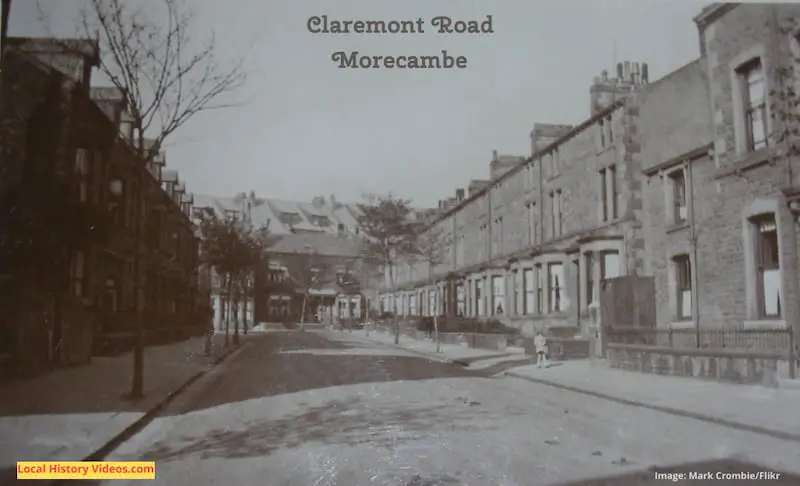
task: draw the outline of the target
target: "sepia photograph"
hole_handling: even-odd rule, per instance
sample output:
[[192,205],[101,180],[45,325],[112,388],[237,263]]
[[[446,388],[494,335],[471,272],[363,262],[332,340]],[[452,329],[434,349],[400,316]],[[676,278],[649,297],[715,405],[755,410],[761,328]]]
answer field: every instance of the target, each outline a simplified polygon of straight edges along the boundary
[[302,0],[0,0],[0,484],[217,486],[628,486],[666,484],[800,485],[800,4],[682,0],[496,0],[474,1]]

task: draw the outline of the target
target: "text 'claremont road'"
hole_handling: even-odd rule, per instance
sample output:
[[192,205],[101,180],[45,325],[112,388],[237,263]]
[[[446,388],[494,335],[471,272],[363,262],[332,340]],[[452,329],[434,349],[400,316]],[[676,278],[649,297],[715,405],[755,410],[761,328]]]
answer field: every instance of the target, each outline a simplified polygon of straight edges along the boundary
[[[373,69],[379,68],[394,69],[463,69],[467,67],[467,59],[464,55],[454,56],[450,55],[447,50],[442,50],[440,54],[424,54],[390,55],[363,54],[358,51],[334,51],[330,59],[340,68],[350,68]],[[308,31],[314,34],[344,35],[351,34],[376,34],[380,35],[395,34],[424,34],[426,22],[424,18],[400,20],[334,20],[325,15],[310,17],[306,24]],[[432,17],[429,23],[436,34],[463,34],[470,35],[493,34],[494,30],[492,15],[486,15],[484,20],[464,20],[443,16]]]

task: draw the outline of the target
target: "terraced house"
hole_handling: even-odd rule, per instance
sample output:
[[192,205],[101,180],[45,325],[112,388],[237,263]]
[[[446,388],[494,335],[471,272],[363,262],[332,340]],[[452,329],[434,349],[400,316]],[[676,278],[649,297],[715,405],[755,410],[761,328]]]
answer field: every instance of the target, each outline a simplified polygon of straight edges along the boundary
[[627,62],[619,64],[616,77],[598,75],[590,89],[590,118],[575,126],[536,123],[531,134],[532,156],[521,157],[493,155],[490,165],[492,180],[471,182],[470,196],[445,212],[433,227],[442,248],[442,258],[434,271],[441,283],[438,293],[428,286],[428,270],[424,263],[407,264],[397,269],[401,293],[382,297],[384,307],[406,315],[438,313],[507,319],[528,333],[540,327],[569,326],[589,332],[589,311],[598,296],[599,280],[637,272],[644,266],[644,243],[641,222],[641,151],[637,126],[639,118],[637,92],[647,84],[647,65]]
[[[787,86],[798,86],[798,71],[779,76],[780,69],[795,66],[800,49],[800,27],[797,23],[800,8],[794,5],[716,4],[705,9],[694,19],[698,27],[701,57],[670,76],[662,85],[650,92],[642,111],[646,186],[648,269],[656,278],[658,324],[665,327],[784,328],[798,325],[800,315],[798,285],[798,159],[791,146],[797,146],[796,134],[788,133],[797,119],[796,97],[788,96]],[[788,124],[780,121],[789,113]]]
[[[358,222],[361,211],[357,204],[338,201],[334,196],[316,196],[309,202],[256,196],[253,191],[232,197],[197,195],[195,207],[213,211],[217,216],[236,215],[255,227],[268,226],[270,235],[275,238],[274,245],[269,249],[270,267],[265,271],[261,282],[255,282],[258,291],[247,297],[247,321],[253,323],[294,322],[300,320],[303,297],[292,280],[308,281],[308,272],[316,261],[330,275],[319,275],[313,290],[314,309],[320,308],[324,312],[338,317],[362,315],[368,294],[363,300],[357,296],[362,291],[366,294],[376,286],[371,284],[374,272],[362,262],[362,236]],[[222,290],[214,278],[214,321],[217,328],[224,327]],[[345,281],[353,283],[341,285]]]
[[591,335],[589,312],[598,299],[598,283],[604,279],[628,274],[654,278],[655,326],[666,328],[787,328],[800,322],[800,287],[797,228],[800,217],[797,146],[797,99],[786,90],[789,85],[798,91],[800,50],[800,7],[792,5],[713,4],[696,16],[700,46],[698,59],[649,84],[646,65],[621,63],[613,80],[603,73],[590,88],[592,117],[574,127],[535,124],[532,134],[532,155],[456,205],[437,222],[445,260],[434,270],[440,281],[441,303],[431,299],[424,264],[398,269],[402,291],[394,296],[385,293],[382,304],[402,314],[439,313],[475,316],[502,316],[528,332],[542,327],[573,326]]
[[[91,87],[91,74],[101,55],[94,41],[10,38],[3,61],[2,136],[4,184],[0,193],[4,206],[1,280],[4,318],[0,323],[0,369],[30,371],[56,364],[86,363],[93,354],[109,351],[107,344],[132,345],[136,309],[134,267],[139,254],[144,286],[144,299],[139,301],[145,315],[146,333],[150,342],[179,339],[187,328],[205,329],[197,314],[204,300],[198,291],[197,242],[189,216],[193,200],[174,172],[164,170],[164,156],[147,165],[140,162],[124,94],[115,89]],[[137,231],[136,221],[147,221],[143,231]]]

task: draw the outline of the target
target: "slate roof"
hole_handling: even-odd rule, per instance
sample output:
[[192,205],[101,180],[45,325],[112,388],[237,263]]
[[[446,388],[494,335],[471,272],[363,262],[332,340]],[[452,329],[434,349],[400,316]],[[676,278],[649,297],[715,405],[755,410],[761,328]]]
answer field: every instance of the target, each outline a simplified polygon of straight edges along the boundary
[[350,258],[357,258],[362,255],[363,241],[359,238],[355,237],[338,236],[323,232],[318,232],[314,233],[299,233],[282,236],[270,249],[271,253],[286,254],[303,254],[312,252],[320,256],[330,256]]
[[[328,200],[323,204],[316,204],[309,202],[288,200],[273,198],[255,198],[250,207],[250,218],[253,225],[258,226],[269,224],[270,232],[276,235],[287,235],[296,232],[339,234],[339,224],[343,225],[344,233],[351,236],[356,236],[357,219],[353,212],[354,204],[348,204],[336,203],[335,208]],[[233,210],[242,211],[245,204],[234,197],[222,197],[207,195],[195,194],[195,207],[208,207],[214,209],[219,216],[223,215],[225,210]],[[281,213],[288,215],[296,215],[296,221],[292,224],[281,221]],[[321,217],[326,217],[330,224],[322,227],[313,220]]]
[[[194,194],[194,207],[204,207],[213,209],[218,216],[224,216],[225,210],[244,211],[246,201],[250,200],[250,221],[255,226],[269,225],[270,234],[280,236],[306,234],[323,234],[336,237],[325,240],[323,236],[319,241],[327,241],[336,248],[341,240],[357,239],[361,236],[358,221],[361,211],[357,203],[337,201],[320,197],[313,202],[295,201],[273,198],[261,198],[254,195],[239,197],[221,197],[210,195]],[[292,238],[281,244],[290,253],[295,251],[308,251],[303,249],[307,242],[299,243],[290,243],[298,240]],[[431,209],[422,209],[414,208],[412,215],[418,211],[431,211]],[[295,222],[289,223],[289,215],[293,215]],[[317,224],[327,218],[328,225]],[[299,244],[299,250],[294,246]],[[283,222],[280,216],[284,215]]]

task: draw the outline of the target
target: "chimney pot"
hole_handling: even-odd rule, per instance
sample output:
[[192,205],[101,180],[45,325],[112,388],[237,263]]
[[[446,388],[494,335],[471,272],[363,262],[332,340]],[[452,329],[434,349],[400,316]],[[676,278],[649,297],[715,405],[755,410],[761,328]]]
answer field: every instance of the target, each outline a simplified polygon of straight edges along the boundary
[[620,63],[617,63],[617,79],[622,79],[623,77],[623,65],[620,61]]
[[498,158],[498,154],[497,150],[493,150],[492,153],[493,162],[494,160],[495,162]]

